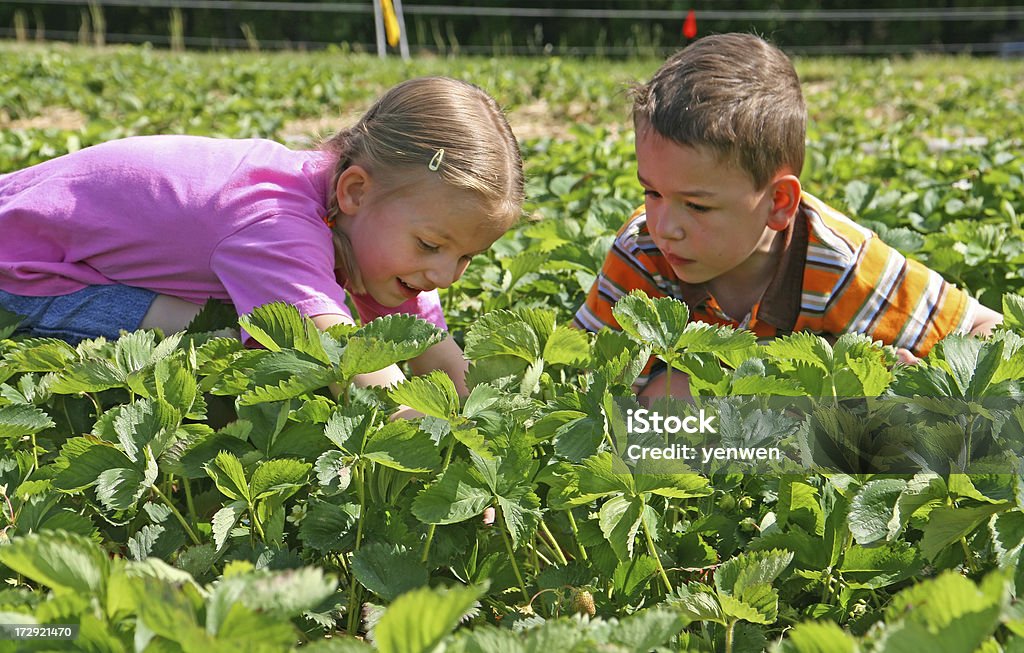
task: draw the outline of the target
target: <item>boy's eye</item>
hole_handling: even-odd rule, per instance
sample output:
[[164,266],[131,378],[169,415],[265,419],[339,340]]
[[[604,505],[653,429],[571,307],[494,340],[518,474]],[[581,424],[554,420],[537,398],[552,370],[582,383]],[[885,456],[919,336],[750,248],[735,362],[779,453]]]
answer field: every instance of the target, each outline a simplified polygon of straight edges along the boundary
[[644,192],[645,197],[651,198],[654,199],[660,198],[660,194],[655,191],[649,189],[645,189]]
[[693,203],[688,201],[686,204],[689,209],[697,213],[704,213],[710,211],[710,207]]
[[419,238],[418,241],[420,248],[426,251],[433,252],[438,251],[439,246],[425,241]]

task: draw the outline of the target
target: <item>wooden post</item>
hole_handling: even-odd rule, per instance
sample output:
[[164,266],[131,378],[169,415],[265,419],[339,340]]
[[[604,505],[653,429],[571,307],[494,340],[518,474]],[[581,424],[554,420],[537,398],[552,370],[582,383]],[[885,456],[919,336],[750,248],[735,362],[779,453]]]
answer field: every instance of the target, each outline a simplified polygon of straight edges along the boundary
[[386,58],[386,49],[385,32],[383,15],[383,11],[379,0],[372,0],[374,10],[374,14],[376,33],[376,44],[379,58]]

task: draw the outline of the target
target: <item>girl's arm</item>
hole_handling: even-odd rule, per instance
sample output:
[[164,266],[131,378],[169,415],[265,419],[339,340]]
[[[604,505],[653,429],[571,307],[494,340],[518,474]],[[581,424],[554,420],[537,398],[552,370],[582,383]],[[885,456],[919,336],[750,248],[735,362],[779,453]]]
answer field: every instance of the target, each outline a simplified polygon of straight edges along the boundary
[[435,370],[444,371],[453,381],[460,397],[468,396],[469,392],[465,379],[468,368],[468,362],[459,346],[449,334],[444,340],[428,349],[421,355],[409,361],[410,367],[415,375],[420,375]]

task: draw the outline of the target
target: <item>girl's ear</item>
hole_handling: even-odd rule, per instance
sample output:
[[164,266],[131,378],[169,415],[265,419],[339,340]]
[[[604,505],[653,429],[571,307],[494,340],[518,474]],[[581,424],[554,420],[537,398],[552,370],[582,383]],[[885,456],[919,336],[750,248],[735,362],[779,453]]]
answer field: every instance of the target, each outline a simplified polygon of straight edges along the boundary
[[361,205],[365,202],[368,190],[371,182],[369,173],[361,166],[354,164],[344,170],[339,177],[336,186],[336,192],[339,210],[343,214],[351,215],[357,212]]
[[772,202],[767,226],[776,231],[782,231],[786,229],[798,211],[801,198],[801,186],[798,178],[791,174],[785,174],[775,179],[770,186],[771,198]]

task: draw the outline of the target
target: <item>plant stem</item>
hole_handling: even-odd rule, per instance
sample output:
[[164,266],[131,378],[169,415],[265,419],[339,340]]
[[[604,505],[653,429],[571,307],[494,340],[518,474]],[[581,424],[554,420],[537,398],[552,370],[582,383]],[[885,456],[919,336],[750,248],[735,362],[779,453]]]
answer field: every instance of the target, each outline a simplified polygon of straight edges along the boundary
[[[355,467],[356,477],[356,486],[360,510],[353,553],[359,550],[363,533],[363,527],[366,516],[366,509],[364,479],[366,471],[361,458]],[[351,570],[349,580],[348,629],[349,634],[353,636],[357,633],[358,623],[359,588],[353,570]]]
[[652,536],[643,516],[643,509],[642,507],[640,522],[645,538],[648,550],[650,554],[656,562],[657,568],[667,593],[671,593],[673,589],[659,556]]
[[566,511],[571,529],[573,533],[575,542],[577,545],[580,557],[583,561],[587,561],[588,557],[584,547],[580,542],[578,528],[571,509]]
[[530,596],[526,590],[524,582],[516,560],[510,539],[507,531],[508,527],[503,512],[499,506],[496,510],[500,523],[499,531],[503,540],[508,555],[516,578],[524,598],[528,603],[530,600]]
[[178,510],[164,493],[161,492],[157,484],[153,484],[151,488],[162,502],[170,509],[172,513],[182,526],[194,544],[199,545],[200,541],[196,534]]
[[197,521],[197,517],[193,497],[191,492],[190,485],[188,478],[182,478],[186,499],[186,503],[190,518],[194,525]]
[[551,532],[543,519],[540,522],[540,530],[547,539],[552,550],[560,564],[567,565],[568,563],[557,540]]
[[[431,523],[428,528],[428,532],[421,558],[421,562],[426,563],[428,559],[431,546],[437,525]],[[442,466],[441,472],[439,476],[444,474],[449,467],[457,440],[453,434],[450,434],[451,439]]]
[[725,634],[725,653],[732,653],[734,644],[733,640],[734,638],[734,630],[737,620],[731,620],[727,626]]

